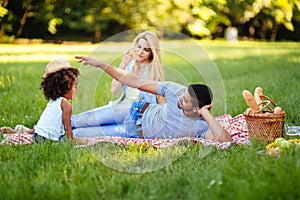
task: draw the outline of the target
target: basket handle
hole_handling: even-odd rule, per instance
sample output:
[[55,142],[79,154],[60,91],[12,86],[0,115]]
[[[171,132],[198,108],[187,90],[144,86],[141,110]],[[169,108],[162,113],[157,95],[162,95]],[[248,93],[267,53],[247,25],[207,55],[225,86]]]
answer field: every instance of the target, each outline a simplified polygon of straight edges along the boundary
[[[261,95],[259,96],[262,101],[259,105],[259,106],[261,105],[265,105],[257,111],[255,112],[258,113],[260,112],[267,107],[273,112],[274,111],[272,107],[270,105],[271,103],[274,107],[278,107],[277,106],[274,101],[267,96],[263,95]],[[266,99],[268,100],[263,100]]]

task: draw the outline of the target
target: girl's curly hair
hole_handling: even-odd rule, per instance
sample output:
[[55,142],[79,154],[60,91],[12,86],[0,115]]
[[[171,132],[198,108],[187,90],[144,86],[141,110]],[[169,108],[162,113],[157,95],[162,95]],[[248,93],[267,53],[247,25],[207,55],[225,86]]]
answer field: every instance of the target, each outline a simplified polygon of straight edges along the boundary
[[69,92],[72,88],[74,83],[79,75],[80,74],[78,69],[77,68],[69,67],[71,68],[62,69],[58,71],[49,74],[45,77],[43,77],[43,79],[40,85],[40,89],[42,89],[44,95],[47,100],[55,100],[60,97],[63,96]]

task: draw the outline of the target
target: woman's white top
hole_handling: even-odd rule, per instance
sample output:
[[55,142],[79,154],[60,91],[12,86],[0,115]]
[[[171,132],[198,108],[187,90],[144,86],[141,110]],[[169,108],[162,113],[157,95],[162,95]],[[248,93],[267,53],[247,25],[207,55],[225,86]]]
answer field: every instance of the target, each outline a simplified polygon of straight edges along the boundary
[[[150,103],[156,103],[156,95],[141,91],[137,90],[139,89],[134,88],[124,85],[122,85],[122,93],[120,97],[117,100],[110,102],[110,105],[119,104],[117,103],[133,102],[137,100],[143,99]],[[126,71],[133,72],[134,70],[134,61],[130,61],[132,62],[129,62],[125,69]],[[141,78],[146,79],[147,79],[149,69],[147,68],[142,75]]]

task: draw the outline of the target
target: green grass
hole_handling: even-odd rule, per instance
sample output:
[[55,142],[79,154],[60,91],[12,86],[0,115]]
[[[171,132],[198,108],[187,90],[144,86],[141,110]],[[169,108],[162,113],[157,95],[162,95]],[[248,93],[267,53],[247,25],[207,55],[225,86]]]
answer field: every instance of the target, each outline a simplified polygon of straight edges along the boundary
[[[140,146],[121,147],[107,143],[88,148],[75,148],[69,143],[46,143],[40,146],[35,145],[19,146],[0,146],[0,199],[300,199],[300,152],[290,151],[278,158],[258,155],[257,151],[263,149],[264,145],[254,141],[248,146],[231,145],[228,149],[218,150],[213,147],[184,144],[163,149],[150,148],[146,150]],[[265,93],[287,112],[286,123],[300,125],[299,112],[299,104],[300,94],[298,90],[300,74],[300,43],[292,43],[240,42],[236,44],[230,44],[223,41],[196,41],[192,44],[188,42],[164,42],[162,51],[166,74],[166,79],[184,83],[204,82],[211,83],[216,91],[215,105],[212,111],[214,115],[228,113],[234,116],[243,112],[247,107],[241,95],[242,90],[247,89],[253,92],[257,86],[262,87]],[[118,62],[122,53],[130,44],[110,44],[99,46],[93,45],[72,45],[68,46],[58,45],[0,45],[0,126],[13,126],[23,124],[30,127],[36,123],[47,102],[44,98],[39,86],[45,65],[51,60],[59,58],[67,59],[82,72],[79,82],[79,92],[77,98],[73,103],[74,114],[94,107],[104,105],[111,99],[116,98],[109,93],[111,79],[100,71],[87,67],[82,67],[73,59],[74,55],[92,55],[114,64]],[[192,63],[205,65],[199,72]],[[205,51],[199,51],[201,46]],[[205,55],[206,51],[211,61]]]

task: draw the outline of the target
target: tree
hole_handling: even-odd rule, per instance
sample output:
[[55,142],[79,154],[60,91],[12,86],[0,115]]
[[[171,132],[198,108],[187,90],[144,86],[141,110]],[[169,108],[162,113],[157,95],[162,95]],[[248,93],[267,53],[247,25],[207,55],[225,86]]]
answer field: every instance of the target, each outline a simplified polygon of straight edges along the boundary
[[115,34],[130,29],[150,29],[152,26],[161,30],[158,34],[160,38],[164,35],[163,30],[170,29],[188,34],[195,37],[215,37],[222,32],[224,27],[231,26],[235,26],[239,28],[241,36],[248,36],[251,38],[260,38],[264,39],[269,38],[273,41],[277,38],[278,30],[284,27],[288,30],[294,31],[294,25],[299,24],[300,0],[183,0],[149,0],[145,1],[137,0],[74,0],[70,1],[52,0],[0,0],[0,37],[3,42],[4,34],[12,38],[16,37],[39,38],[47,39],[52,38],[56,40],[59,38],[65,39],[67,34],[72,34],[78,38],[87,36],[94,42],[99,42],[103,37]]
[[248,7],[245,17],[253,21],[253,24],[260,28],[260,35],[261,39],[266,39],[267,31],[271,30],[270,40],[275,42],[276,38],[279,25],[284,25],[286,29],[291,31],[295,31],[292,23],[293,14],[295,6],[299,7],[299,0],[255,0],[252,5]]
[[1,39],[4,35],[4,30],[5,22],[4,17],[6,17],[7,16],[9,12],[7,8],[6,10],[6,8],[8,4],[8,0],[1,0],[0,3],[0,37]]
[[205,0],[207,1],[201,0],[188,0],[184,1],[178,0],[173,0],[173,2],[175,9],[174,13],[178,14],[176,18],[181,26],[191,33],[191,35],[201,37],[206,37],[210,36],[214,33],[217,32],[220,24],[230,25],[231,23],[228,17],[222,12],[224,7],[226,4],[226,0]]

